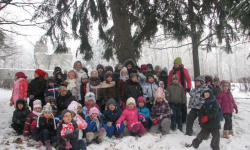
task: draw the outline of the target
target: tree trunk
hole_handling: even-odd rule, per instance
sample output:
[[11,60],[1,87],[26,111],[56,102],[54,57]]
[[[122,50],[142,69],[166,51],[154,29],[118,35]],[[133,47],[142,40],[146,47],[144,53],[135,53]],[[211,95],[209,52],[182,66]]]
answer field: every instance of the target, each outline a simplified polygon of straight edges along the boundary
[[124,63],[127,59],[131,59],[135,61],[135,51],[133,41],[131,34],[131,25],[129,22],[129,17],[127,9],[125,6],[126,0],[110,0],[110,7],[111,9],[114,26],[115,38],[116,50],[117,58],[120,63]]

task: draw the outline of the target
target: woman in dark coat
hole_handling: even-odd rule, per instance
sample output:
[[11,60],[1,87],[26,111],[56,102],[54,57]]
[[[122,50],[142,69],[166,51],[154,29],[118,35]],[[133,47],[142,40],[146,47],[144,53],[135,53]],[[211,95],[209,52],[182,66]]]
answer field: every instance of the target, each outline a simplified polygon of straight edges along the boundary
[[77,101],[75,97],[74,97],[70,91],[69,92],[65,86],[61,86],[59,89],[59,95],[57,104],[58,112],[60,115],[61,113],[64,109],[67,109],[68,105],[73,101]]

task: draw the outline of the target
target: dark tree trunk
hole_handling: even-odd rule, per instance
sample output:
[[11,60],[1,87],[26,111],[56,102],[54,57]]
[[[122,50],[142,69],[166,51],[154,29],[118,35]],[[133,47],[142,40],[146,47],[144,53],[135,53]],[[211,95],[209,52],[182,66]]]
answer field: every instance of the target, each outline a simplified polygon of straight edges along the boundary
[[112,15],[114,26],[115,38],[116,50],[117,58],[121,64],[122,63],[127,59],[131,59],[135,60],[135,51],[133,41],[131,34],[131,25],[129,22],[129,17],[128,12],[126,7],[124,6],[127,0],[110,0],[110,4]]

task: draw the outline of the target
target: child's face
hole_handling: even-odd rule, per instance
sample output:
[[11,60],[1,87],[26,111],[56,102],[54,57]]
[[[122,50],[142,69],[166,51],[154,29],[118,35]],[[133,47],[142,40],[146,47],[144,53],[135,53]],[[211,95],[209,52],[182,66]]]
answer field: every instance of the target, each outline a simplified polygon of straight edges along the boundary
[[168,75],[164,73],[162,74],[161,75],[161,76],[166,77]]
[[94,101],[93,100],[89,100],[88,102],[90,105],[94,104]]
[[134,76],[130,79],[134,82],[137,82],[137,76]]
[[162,83],[160,83],[160,87],[164,88],[164,84]]
[[44,112],[43,114],[44,118],[46,118],[47,119],[52,117],[50,112]]
[[148,80],[149,83],[153,83],[154,82],[154,78],[153,77],[149,77]]
[[64,114],[63,119],[62,117],[63,122],[67,124],[71,122],[72,118],[71,113],[68,112]]
[[138,103],[139,107],[144,107],[144,102],[140,102]]
[[23,104],[19,103],[18,104],[18,109],[20,110],[24,107]]
[[91,118],[97,118],[98,114],[94,113],[92,113],[91,116]]
[[205,92],[204,95],[204,99],[207,99],[210,95],[210,93],[209,92]]
[[104,70],[102,68],[98,68],[97,72],[98,71],[100,73],[102,73]]
[[153,70],[151,68],[147,68],[147,72],[151,72]]
[[216,86],[220,86],[220,82],[216,82],[216,84],[215,82]]
[[123,67],[123,65],[120,65],[116,68],[119,70],[121,70]]
[[63,91],[59,94],[62,96],[65,96],[67,93],[67,91]]
[[96,71],[92,71],[94,72],[91,72],[91,77],[98,77],[98,75]]
[[34,76],[35,78],[39,77],[39,75],[35,73]]
[[34,111],[40,113],[41,113],[41,109],[42,111],[41,107],[38,107],[34,108]]
[[195,85],[198,86],[202,85],[201,84],[201,82],[199,81],[195,81]]
[[54,105],[55,107],[55,102],[50,102],[50,105]]
[[174,80],[171,82],[175,83],[178,83],[178,80]]
[[61,79],[61,75],[57,75],[57,78],[60,79]]
[[129,109],[134,109],[135,106],[134,103],[129,103],[128,106]]
[[82,78],[82,83],[87,83],[88,81],[87,77],[86,79],[85,77],[83,80]]
[[48,84],[51,88],[52,86],[53,88],[54,84],[53,82],[49,82]]
[[227,86],[223,86],[223,91],[226,92],[228,91],[229,87]]
[[115,110],[115,106],[112,104],[111,104],[108,106],[109,110],[114,111]]
[[108,77],[106,80],[109,82],[113,81],[112,80],[112,77]]
[[70,72],[68,76],[70,80],[71,79],[75,79],[76,78],[74,72]]
[[81,69],[82,67],[81,63],[76,63],[74,67],[77,69]]
[[160,68],[156,68],[155,71],[156,73],[160,73],[161,71],[161,69]]
[[163,99],[160,97],[158,97],[157,100],[157,102],[163,102]]
[[124,69],[121,73],[122,76],[127,76],[128,74],[129,73],[125,70]]
[[132,67],[131,63],[130,65],[129,63],[127,66],[127,69],[131,69]]
[[82,112],[82,108],[80,107],[81,106],[77,107],[77,112],[78,114]]
[[208,80],[207,85],[211,85],[211,81],[210,83]]

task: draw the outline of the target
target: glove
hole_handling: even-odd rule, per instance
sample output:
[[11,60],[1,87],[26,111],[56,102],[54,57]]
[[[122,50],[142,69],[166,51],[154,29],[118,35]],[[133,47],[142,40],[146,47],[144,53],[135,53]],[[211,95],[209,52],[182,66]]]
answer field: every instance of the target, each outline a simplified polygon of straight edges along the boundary
[[122,101],[119,101],[119,106],[122,106]]
[[80,129],[84,129],[83,128],[82,124],[78,124],[78,128]]
[[238,113],[238,108],[235,109],[236,113],[237,115]]
[[16,122],[17,124],[21,124],[20,120],[17,120]]
[[142,122],[146,122],[146,120],[147,119],[143,118]]
[[109,127],[113,126],[112,125],[112,122],[108,122],[106,125]]
[[144,117],[146,116],[141,115],[138,116],[138,117],[140,121],[146,118]]
[[98,120],[98,118],[93,118],[92,120],[93,122],[97,122]]
[[186,88],[186,92],[190,93],[188,92],[190,92],[190,88]]
[[38,140],[37,145],[39,147],[43,146],[43,144],[40,140],[39,142]]
[[69,140],[66,142],[65,150],[66,149],[71,149],[72,147]]
[[201,118],[201,122],[204,123],[208,121],[208,116],[204,116]]
[[116,128],[119,129],[120,129],[120,124],[116,124]]
[[138,115],[143,115],[143,113],[139,112]]
[[153,120],[153,124],[156,124],[160,122],[160,120],[158,118]]
[[101,132],[105,132],[107,130],[103,127],[101,127],[100,130]]
[[60,143],[61,148],[62,147],[66,147],[66,142],[68,141],[64,138],[62,138],[57,142]]
[[29,140],[29,137],[28,136],[24,136],[24,140],[27,141]]
[[161,114],[159,118],[161,120],[163,117]]
[[30,95],[29,97],[30,101],[32,99],[34,99],[34,95]]

